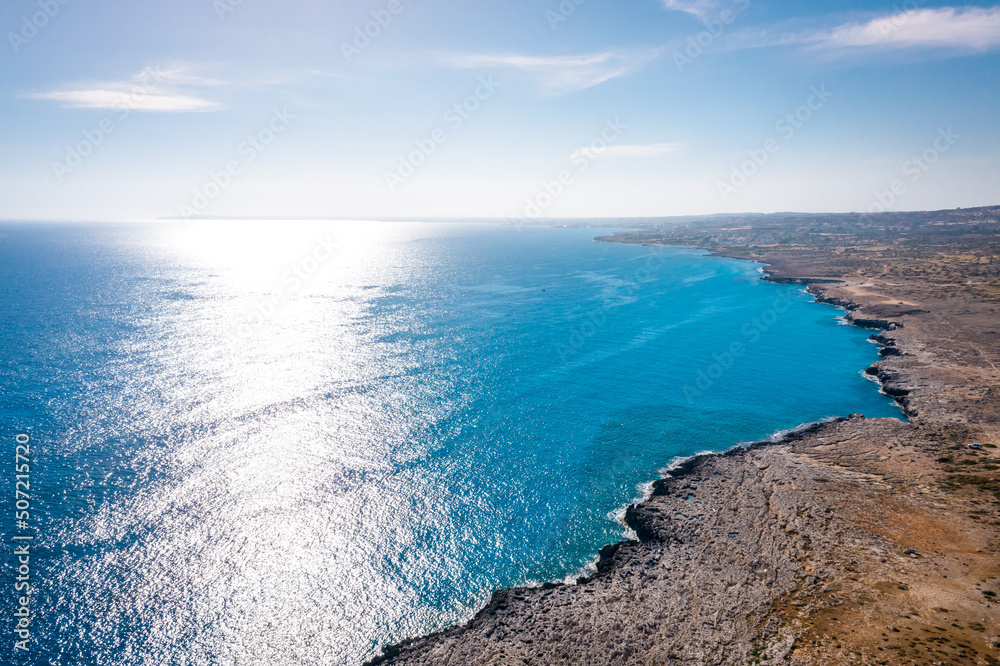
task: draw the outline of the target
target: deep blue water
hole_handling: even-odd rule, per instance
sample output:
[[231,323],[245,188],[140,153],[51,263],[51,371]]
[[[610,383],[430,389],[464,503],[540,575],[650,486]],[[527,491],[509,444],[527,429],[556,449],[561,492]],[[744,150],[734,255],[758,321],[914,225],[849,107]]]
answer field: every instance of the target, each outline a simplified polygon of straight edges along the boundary
[[[573,576],[589,565],[600,547],[625,537],[613,516],[675,457],[724,448],[831,415],[899,416],[899,411],[859,372],[878,357],[865,332],[838,323],[839,312],[794,288],[761,282],[756,265],[691,251],[593,242],[597,230],[425,224],[239,223],[140,226],[0,225],[0,376],[4,472],[0,663],[62,664],[358,664],[382,645],[468,618],[496,588]],[[31,651],[13,652],[17,534],[31,534]],[[31,525],[16,527],[13,455],[17,433],[31,434]]]

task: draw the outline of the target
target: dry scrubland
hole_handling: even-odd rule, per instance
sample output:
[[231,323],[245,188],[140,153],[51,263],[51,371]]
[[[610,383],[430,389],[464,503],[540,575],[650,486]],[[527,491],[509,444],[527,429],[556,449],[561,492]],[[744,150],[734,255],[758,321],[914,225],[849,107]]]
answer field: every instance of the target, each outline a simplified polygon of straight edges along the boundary
[[784,441],[696,459],[656,484],[653,498],[629,509],[627,519],[641,539],[604,548],[597,575],[576,584],[500,591],[469,624],[389,648],[381,661],[393,664],[943,664],[1000,664],[1000,473],[1000,208],[869,216],[749,216],[688,219],[668,229],[654,225],[604,241],[702,247],[722,255],[766,262],[773,281],[803,283],[820,299],[846,307],[852,322],[870,329],[883,346],[881,360],[866,371],[904,407],[911,422],[851,416],[795,434]]

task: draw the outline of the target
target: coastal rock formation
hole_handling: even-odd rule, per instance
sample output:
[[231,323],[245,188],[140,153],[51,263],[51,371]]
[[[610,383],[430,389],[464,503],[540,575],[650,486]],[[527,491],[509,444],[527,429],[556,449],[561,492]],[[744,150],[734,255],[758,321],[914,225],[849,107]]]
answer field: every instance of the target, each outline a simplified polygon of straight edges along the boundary
[[[818,572],[804,563],[808,552],[858,546],[859,535],[845,533],[828,518],[833,509],[816,494],[824,483],[858,483],[856,474],[815,465],[806,454],[792,453],[789,444],[736,449],[725,455],[698,457],[656,484],[652,498],[628,510],[627,521],[643,540],[605,548],[597,574],[574,585],[500,591],[469,625],[402,645],[393,664],[577,663],[748,663],[755,658],[782,659],[794,646],[794,634],[780,623],[769,622],[774,598],[820,587],[817,575],[840,573],[823,562]],[[876,424],[888,437],[905,426],[891,419]],[[894,547],[877,539],[860,537],[865,544],[887,554]],[[836,434],[839,423],[814,428],[810,434]]]
[[[869,420],[857,417],[820,425],[778,444],[761,444],[716,456],[700,456],[657,483],[651,499],[628,510],[628,522],[642,539],[605,548],[597,574],[576,584],[500,591],[468,625],[395,646],[383,664],[606,664],[889,663],[887,657],[924,656],[925,629],[933,631],[953,660],[963,650],[989,656],[990,640],[997,640],[996,615],[976,588],[955,578],[956,589],[934,590],[933,607],[928,607],[927,584],[920,579],[930,572],[939,577],[950,565],[937,534],[909,533],[892,524],[900,511],[946,533],[945,542],[966,541],[981,551],[954,563],[956,569],[981,575],[992,566],[984,554],[994,547],[982,525],[945,530],[949,514],[926,496],[926,487],[892,471],[907,456],[925,455],[910,443],[915,426],[891,419]],[[871,645],[870,663],[851,656],[858,638]],[[885,625],[899,627],[902,634],[880,644]]]
[[922,280],[872,281],[825,263],[830,253],[795,248],[784,253],[722,252],[771,264],[772,280],[805,284],[818,299],[845,308],[852,324],[881,331],[873,340],[890,351],[864,372],[899,402],[910,421],[853,416],[807,427],[780,440],[689,460],[655,483],[651,498],[626,510],[626,520],[639,539],[603,548],[596,575],[573,583],[499,591],[468,624],[390,647],[371,664],[417,665],[514,664],[1000,664],[1000,474],[1000,342],[997,303],[983,293],[946,292]]

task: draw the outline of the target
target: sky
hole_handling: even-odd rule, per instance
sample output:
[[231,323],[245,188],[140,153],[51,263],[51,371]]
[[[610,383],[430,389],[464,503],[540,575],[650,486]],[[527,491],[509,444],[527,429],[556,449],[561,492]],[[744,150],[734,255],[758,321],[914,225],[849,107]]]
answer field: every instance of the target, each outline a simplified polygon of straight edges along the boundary
[[923,210],[1000,204],[1000,4],[921,1],[593,0],[177,0],[131,3],[108,0],[7,0],[0,10],[0,220],[145,220],[169,217],[495,218],[642,217],[746,212]]

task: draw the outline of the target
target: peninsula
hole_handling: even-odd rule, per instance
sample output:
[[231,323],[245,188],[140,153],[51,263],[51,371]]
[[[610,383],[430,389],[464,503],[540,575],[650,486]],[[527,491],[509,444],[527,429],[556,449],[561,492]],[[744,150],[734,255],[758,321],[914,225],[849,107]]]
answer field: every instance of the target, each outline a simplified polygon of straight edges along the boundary
[[818,300],[844,307],[848,322],[871,330],[882,359],[864,371],[901,405],[909,421],[849,416],[803,427],[776,440],[691,459],[655,483],[651,498],[627,510],[626,519],[639,538],[603,548],[595,575],[570,584],[500,590],[468,624],[392,646],[370,664],[656,664],[1000,664],[1000,366],[1000,207],[935,212],[868,215],[754,215],[643,221],[636,231],[603,237],[600,241],[703,248],[719,255],[763,262],[769,280],[804,285]]

